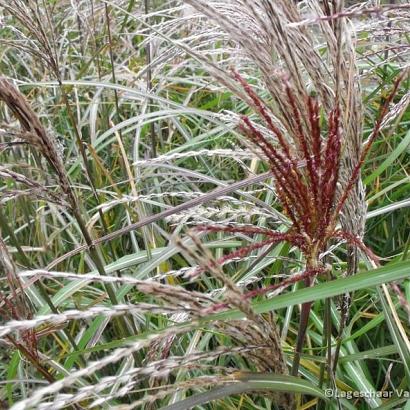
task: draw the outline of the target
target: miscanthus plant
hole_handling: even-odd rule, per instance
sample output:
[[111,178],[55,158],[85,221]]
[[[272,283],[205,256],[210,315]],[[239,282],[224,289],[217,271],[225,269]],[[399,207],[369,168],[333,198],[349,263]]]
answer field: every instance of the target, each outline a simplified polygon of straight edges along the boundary
[[[409,290],[408,275],[408,133],[408,4],[380,2],[231,0],[75,2],[0,1],[1,21],[0,237],[0,407],[16,409],[110,408],[121,409],[214,409],[403,408],[407,399],[403,392],[410,388]],[[348,398],[352,391],[361,392],[361,398]]]
[[[326,273],[326,267],[321,258],[332,239],[342,239],[354,247],[359,248],[376,261],[375,255],[363,243],[361,239],[346,231],[336,228],[340,213],[359,175],[359,170],[371,146],[379,132],[382,121],[387,112],[387,107],[395,94],[399,80],[386,101],[366,146],[353,169],[351,176],[337,197],[337,188],[341,163],[342,132],[340,124],[340,109],[336,98],[336,107],[330,112],[327,124],[328,130],[326,138],[321,135],[320,110],[317,102],[313,97],[304,96],[304,101],[308,109],[309,118],[303,118],[298,110],[295,96],[289,86],[285,85],[283,92],[288,97],[292,126],[296,131],[293,149],[278,127],[274,124],[268,108],[239,74],[235,73],[235,77],[241,84],[253,103],[253,107],[263,119],[267,128],[278,143],[276,147],[246,115],[242,117],[240,127],[245,136],[264,153],[273,175],[277,195],[287,215],[292,222],[288,231],[284,233],[250,226],[239,227],[233,226],[201,226],[196,229],[205,232],[221,232],[257,234],[267,237],[264,241],[257,242],[221,258],[217,262],[221,263],[239,256],[244,256],[254,250],[283,241],[288,242],[302,251],[305,261],[305,270],[300,274],[277,285],[251,292],[248,297],[267,292],[272,289],[294,283],[298,280],[304,280],[306,286],[311,286],[316,275]],[[298,338],[296,344],[292,373],[297,375],[299,362],[311,303],[306,303],[302,308]]]

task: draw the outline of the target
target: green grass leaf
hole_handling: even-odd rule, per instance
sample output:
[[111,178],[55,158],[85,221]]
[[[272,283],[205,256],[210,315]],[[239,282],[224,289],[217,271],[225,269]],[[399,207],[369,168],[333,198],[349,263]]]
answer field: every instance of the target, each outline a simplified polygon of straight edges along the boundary
[[390,154],[384,162],[373,172],[367,177],[363,181],[365,185],[368,185],[383,172],[396,161],[396,160],[406,149],[410,143],[410,132],[409,130],[402,140],[397,146]]
[[192,396],[184,400],[162,408],[162,410],[186,410],[204,404],[213,400],[220,399],[230,395],[239,394],[254,391],[264,391],[287,392],[303,394],[314,396],[326,400],[327,399],[323,391],[309,382],[293,376],[270,374],[246,374],[239,377],[237,382],[220,387],[212,389],[206,392]]

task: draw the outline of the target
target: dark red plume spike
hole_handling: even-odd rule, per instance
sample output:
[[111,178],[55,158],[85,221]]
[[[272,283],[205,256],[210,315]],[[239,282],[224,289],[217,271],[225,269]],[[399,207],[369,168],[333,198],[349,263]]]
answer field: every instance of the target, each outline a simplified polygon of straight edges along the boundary
[[318,101],[311,97],[307,97],[307,101],[309,117],[309,121],[311,129],[312,146],[314,165],[318,171],[321,167],[321,147],[322,143],[320,131],[320,119],[319,106]]
[[307,140],[304,129],[303,128],[301,115],[296,103],[294,95],[290,89],[289,85],[286,85],[285,90],[290,104],[292,109],[293,115],[293,119],[296,125],[296,134],[299,142],[301,146],[304,158],[306,162],[310,180],[310,185],[312,189],[310,197],[312,201],[312,205],[316,205],[318,202],[318,176],[317,172],[314,168],[312,157],[311,153],[308,147]]
[[[321,139],[320,126],[319,107],[318,102],[311,97],[307,97],[308,112],[309,118],[310,130],[312,143],[313,161],[314,173],[316,177],[316,183],[319,190],[321,185],[321,178],[320,171],[322,166],[321,159],[321,155],[322,143]],[[316,205],[318,209],[318,214],[321,215],[321,203],[318,192]]]
[[[294,227],[300,232],[306,233],[306,230],[305,223],[301,224],[298,219],[297,215],[296,215],[294,210],[292,207],[291,202],[287,194],[279,184],[276,184],[276,189],[278,197],[280,200],[285,211],[286,211],[287,215],[291,220],[293,224]],[[280,175],[276,175],[274,171],[272,170],[277,181],[278,180],[282,177]]]
[[[299,170],[297,165],[298,161],[293,157],[290,151],[290,147],[280,130],[274,124],[271,117],[267,111],[266,106],[253,90],[249,84],[236,72],[234,70],[234,77],[242,86],[253,102],[254,106],[266,123],[268,127],[274,134],[277,138],[280,146],[284,153],[284,156],[292,166],[290,172],[295,174],[294,183],[296,184],[295,191],[300,198],[301,203],[304,209],[300,214],[301,217],[304,221],[305,228],[308,232],[310,229],[310,224],[312,220],[312,199],[309,191],[303,182],[303,175]],[[269,143],[263,145],[268,149],[267,146],[274,147]],[[255,128],[253,126],[252,132]]]
[[276,181],[278,185],[289,198],[291,203],[293,204],[301,219],[304,225],[304,229],[307,230],[308,226],[306,222],[305,211],[309,204],[306,199],[306,196],[303,195],[301,182],[297,175],[293,172],[293,168],[289,169],[289,164],[280,152],[279,153],[253,125],[247,116],[243,116],[243,120],[246,126],[242,126],[241,128],[252,142],[260,148],[261,148],[269,160],[272,171],[275,173]]
[[277,138],[282,149],[285,154],[286,158],[297,168],[296,162],[294,164],[294,159],[291,154],[289,145],[279,128],[274,124],[271,117],[268,112],[264,103],[240,74],[234,71],[234,76],[236,80],[240,83],[246,92],[253,102],[256,109],[264,120],[269,129],[270,129]]
[[326,148],[324,155],[324,168],[322,178],[321,193],[322,191],[321,202],[322,217],[319,229],[321,236],[329,224],[337,187],[337,184],[339,176],[339,167],[341,148],[341,137],[339,127],[339,119],[340,113],[338,109],[336,109],[329,115],[329,133]]
[[242,129],[247,132],[248,137],[260,148],[272,163],[276,164],[280,166],[284,167],[288,166],[288,162],[281,153],[277,151],[274,147],[252,123],[247,116],[241,116],[241,120],[246,126],[245,128],[242,124]]

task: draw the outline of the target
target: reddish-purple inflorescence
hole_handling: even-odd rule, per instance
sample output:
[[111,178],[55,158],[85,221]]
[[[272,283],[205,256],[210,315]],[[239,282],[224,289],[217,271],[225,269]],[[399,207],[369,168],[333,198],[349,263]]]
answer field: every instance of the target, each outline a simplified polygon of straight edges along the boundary
[[242,115],[239,127],[248,140],[261,150],[267,160],[273,176],[277,194],[285,212],[293,224],[286,233],[252,226],[237,226],[215,225],[198,226],[195,230],[203,232],[225,232],[267,236],[265,240],[243,247],[218,259],[217,263],[222,264],[230,260],[243,257],[255,250],[280,242],[285,241],[300,249],[306,258],[306,268],[304,272],[278,284],[244,294],[245,298],[253,297],[285,286],[299,280],[304,280],[306,285],[310,286],[314,277],[325,269],[320,260],[320,255],[326,248],[330,239],[341,239],[358,248],[374,260],[378,258],[363,243],[361,239],[336,228],[339,214],[359,175],[359,171],[372,143],[380,132],[382,121],[388,110],[388,106],[396,92],[401,78],[396,81],[394,89],[386,101],[366,147],[361,154],[349,180],[337,199],[342,142],[342,135],[340,123],[340,110],[336,101],[334,109],[330,111],[327,121],[327,137],[323,138],[320,123],[320,108],[317,100],[309,96],[304,97],[308,115],[305,119],[298,108],[297,100],[289,84],[284,80],[284,88],[292,115],[290,122],[293,126],[292,135],[294,142],[293,146],[285,134],[274,122],[271,110],[254,91],[238,72],[233,72],[233,76],[241,85],[249,98],[248,103],[259,115],[270,135],[277,143],[271,142],[270,138],[246,116]]
[[[284,91],[287,97],[289,118],[287,131],[293,141],[292,145],[286,135],[273,121],[273,114],[269,108],[238,73],[234,72],[233,76],[242,86],[248,97],[248,103],[259,115],[265,126],[265,130],[255,124],[246,116],[241,116],[240,129],[250,142],[260,149],[266,158],[273,176],[277,195],[292,224],[288,231],[284,233],[252,226],[228,226],[218,225],[198,226],[197,230],[203,232],[226,232],[265,236],[266,239],[241,248],[222,257],[212,263],[221,265],[236,258],[242,258],[255,250],[284,241],[300,249],[305,258],[305,270],[278,283],[245,293],[242,298],[249,299],[278,289],[282,289],[301,280],[308,287],[312,285],[315,277],[327,271],[320,257],[331,239],[341,239],[364,252],[374,261],[379,261],[371,250],[366,247],[360,238],[337,228],[339,215],[360,174],[360,169],[370,148],[380,131],[383,119],[388,111],[388,107],[396,92],[402,77],[397,80],[392,92],[385,102],[366,147],[363,149],[348,181],[342,187],[339,180],[342,144],[341,115],[337,99],[327,118],[327,137],[323,137],[320,122],[320,110],[318,102],[312,97],[304,96],[308,115],[302,113],[298,106],[298,102],[288,82],[284,81]],[[292,375],[297,375],[312,302],[302,304],[292,369]],[[207,314],[229,307],[227,303],[218,303],[208,307]],[[270,138],[274,139],[275,143],[271,142]],[[198,268],[197,273],[203,270]]]

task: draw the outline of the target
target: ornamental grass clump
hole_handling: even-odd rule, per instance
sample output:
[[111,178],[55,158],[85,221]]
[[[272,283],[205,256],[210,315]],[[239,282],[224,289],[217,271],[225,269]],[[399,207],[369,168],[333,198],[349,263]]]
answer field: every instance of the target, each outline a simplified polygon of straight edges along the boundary
[[[366,405],[355,400],[349,406],[402,406],[395,396],[383,402],[376,397],[377,390],[400,390],[410,378],[408,330],[403,320],[410,308],[397,284],[391,297],[386,284],[407,275],[408,261],[347,277],[378,263],[375,255],[363,243],[366,219],[368,244],[383,258],[406,259],[405,214],[390,212],[408,204],[401,200],[409,181],[401,160],[410,139],[406,129],[409,94],[390,105],[399,83],[393,81],[407,61],[392,50],[406,46],[403,35],[408,26],[403,5],[373,7],[369,2],[348,6],[343,0],[184,0],[180,2],[37,2],[33,0],[2,0],[3,76],[14,80],[0,79],[1,128],[0,133],[0,237],[0,371],[5,380],[0,390],[0,408],[31,409],[101,408],[182,410],[192,408],[349,408],[348,401],[335,395],[338,389],[365,392]],[[371,160],[365,160],[365,180],[360,177],[363,160],[382,131]],[[376,215],[367,212],[367,203],[377,207]],[[407,311],[395,311],[399,302]],[[326,388],[336,397],[325,397]]]
[[[321,256],[327,249],[331,240],[340,239],[360,250],[372,260],[377,262],[377,258],[360,238],[338,227],[340,213],[359,175],[361,166],[380,130],[381,125],[400,82],[399,77],[384,104],[366,146],[361,152],[349,179],[342,190],[338,190],[340,183],[339,175],[342,162],[343,131],[341,126],[340,109],[336,99],[334,108],[329,113],[325,126],[318,101],[313,96],[296,96],[288,82],[284,80],[284,91],[292,114],[289,118],[294,130],[294,144],[291,144],[282,130],[274,124],[271,110],[239,73],[234,72],[233,77],[240,83],[250,100],[250,104],[263,122],[265,132],[246,115],[241,116],[239,128],[249,142],[258,148],[267,162],[274,178],[275,189],[280,203],[291,222],[289,229],[285,232],[250,226],[230,226],[210,225],[198,226],[196,230],[202,232],[223,232],[265,236],[266,239],[241,248],[220,258],[215,262],[222,264],[235,258],[244,257],[253,251],[284,241],[299,249],[304,257],[305,268],[303,272],[280,283],[243,294],[246,299],[280,288],[302,280],[307,287],[311,286],[315,277],[320,274],[324,274],[328,269]],[[312,301],[302,306],[298,336],[296,344],[292,373],[297,374]],[[297,100],[307,105],[308,118],[304,118],[298,108]],[[228,305],[222,304],[212,307],[213,311]]]

